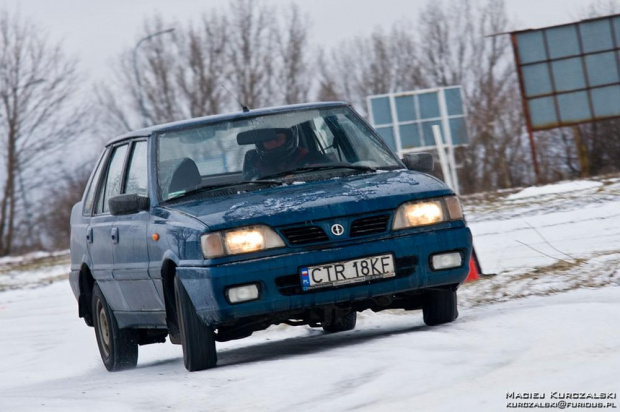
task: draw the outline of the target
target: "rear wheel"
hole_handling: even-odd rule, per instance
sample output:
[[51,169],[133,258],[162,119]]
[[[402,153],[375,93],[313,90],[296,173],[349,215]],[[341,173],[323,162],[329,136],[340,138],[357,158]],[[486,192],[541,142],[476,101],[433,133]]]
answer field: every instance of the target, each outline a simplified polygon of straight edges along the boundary
[[423,304],[423,318],[426,325],[431,326],[452,322],[458,318],[457,299],[456,290],[432,290],[427,292]]
[[343,316],[332,317],[330,321],[323,323],[322,327],[325,332],[329,333],[333,333],[346,331],[355,329],[356,324],[357,312],[353,311]]
[[115,371],[132,368],[137,365],[138,355],[138,346],[136,336],[134,331],[130,329],[119,329],[115,318],[107,303],[107,302],[96,282],[93,289],[92,309],[93,322],[100,354],[103,362],[108,371]]
[[217,356],[215,344],[215,337],[213,328],[203,322],[198,316],[191,300],[179,278],[175,276],[174,281],[175,293],[179,327],[185,367],[189,372],[202,370],[214,367],[217,362]]

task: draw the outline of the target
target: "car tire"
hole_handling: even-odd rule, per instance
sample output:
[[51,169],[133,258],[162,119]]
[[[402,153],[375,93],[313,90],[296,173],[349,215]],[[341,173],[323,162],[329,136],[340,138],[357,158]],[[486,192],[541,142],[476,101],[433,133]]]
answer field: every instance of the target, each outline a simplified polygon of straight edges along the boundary
[[119,329],[117,322],[99,286],[95,283],[92,296],[92,305],[93,323],[100,354],[103,362],[108,371],[116,371],[133,368],[137,365],[138,355],[138,346],[135,331],[128,329]]
[[178,319],[184,363],[186,368],[189,372],[204,370],[214,367],[217,363],[217,356],[215,344],[215,335],[212,327],[206,324],[197,314],[194,306],[185,288],[177,275],[174,279],[175,294]]
[[353,330],[356,326],[357,312],[353,311],[344,316],[334,317],[328,322],[323,323],[322,327],[325,332],[330,333],[344,332],[345,331]]
[[456,290],[449,290],[432,290],[427,292],[424,298],[423,305],[423,319],[426,325],[431,326],[452,322],[458,318],[457,299],[457,295]]

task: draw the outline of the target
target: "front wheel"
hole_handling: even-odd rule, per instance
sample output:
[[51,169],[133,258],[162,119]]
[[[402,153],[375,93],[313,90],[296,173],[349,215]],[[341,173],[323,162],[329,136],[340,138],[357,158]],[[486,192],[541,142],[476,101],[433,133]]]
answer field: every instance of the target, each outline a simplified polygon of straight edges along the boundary
[[175,276],[174,281],[176,303],[182,348],[185,367],[189,372],[198,371],[214,367],[217,362],[217,356],[215,344],[215,337],[213,328],[203,322],[197,314],[193,304],[178,276]]
[[137,365],[138,355],[138,346],[134,332],[130,329],[119,329],[117,322],[109,306],[98,285],[95,283],[93,290],[92,306],[93,322],[100,354],[103,362],[108,371],[115,371],[133,368]]
[[426,293],[423,303],[423,318],[426,325],[431,326],[452,322],[457,319],[458,315],[457,304],[457,295],[455,290],[441,289],[443,290],[431,290]]
[[357,312],[353,311],[343,316],[333,317],[329,322],[325,322],[322,326],[324,331],[328,333],[334,333],[352,330],[356,327]]

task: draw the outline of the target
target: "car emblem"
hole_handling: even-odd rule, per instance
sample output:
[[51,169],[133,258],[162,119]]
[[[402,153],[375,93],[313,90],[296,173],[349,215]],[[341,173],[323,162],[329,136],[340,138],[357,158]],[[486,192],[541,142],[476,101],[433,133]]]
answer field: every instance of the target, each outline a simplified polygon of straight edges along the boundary
[[335,224],[331,226],[331,231],[334,235],[339,236],[343,234],[344,232],[344,227],[340,224]]

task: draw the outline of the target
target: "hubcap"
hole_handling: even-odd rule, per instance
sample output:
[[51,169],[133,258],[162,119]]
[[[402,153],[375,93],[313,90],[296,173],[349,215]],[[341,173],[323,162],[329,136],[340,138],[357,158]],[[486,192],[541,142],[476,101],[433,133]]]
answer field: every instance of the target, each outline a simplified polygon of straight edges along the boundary
[[109,327],[105,309],[101,301],[97,301],[97,308],[99,323],[98,333],[100,340],[102,348],[105,354],[105,356],[109,356],[110,350],[110,338]]

